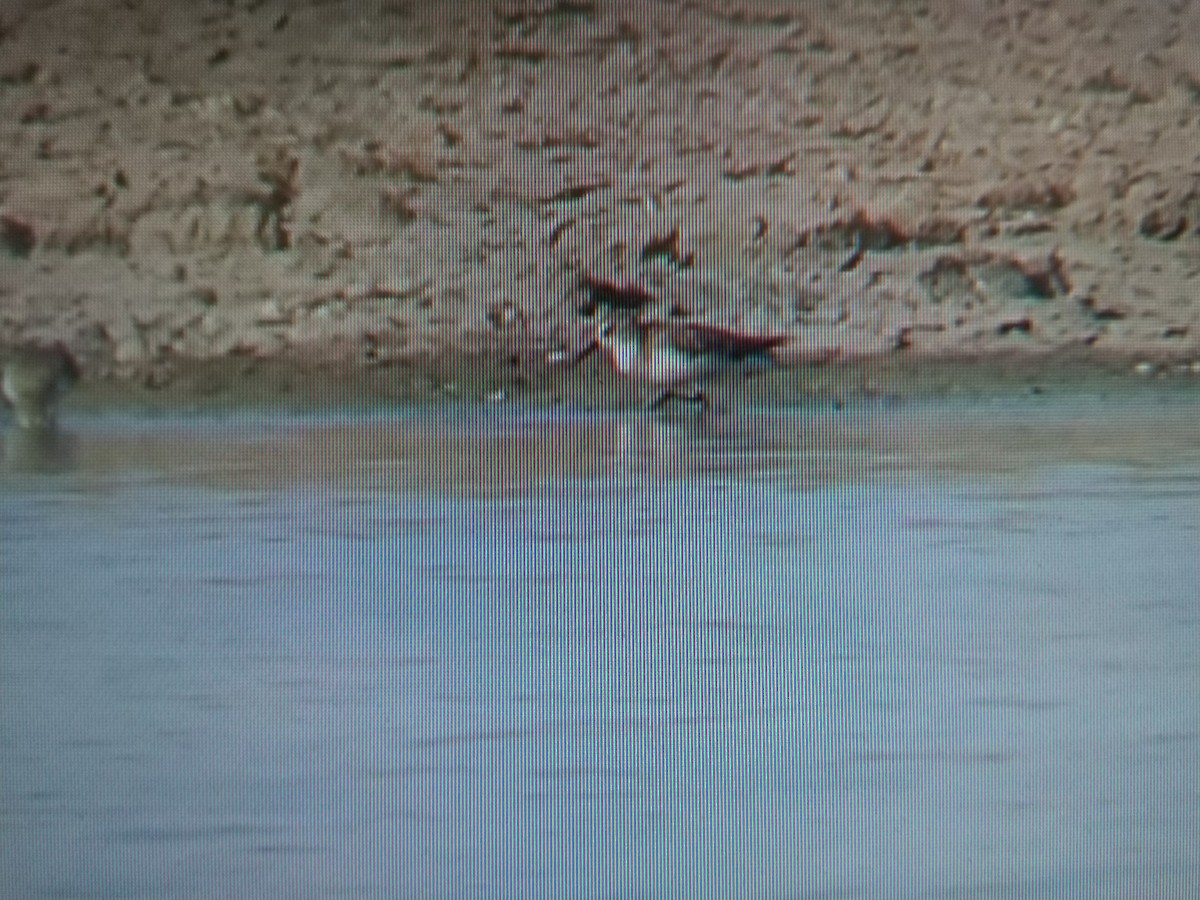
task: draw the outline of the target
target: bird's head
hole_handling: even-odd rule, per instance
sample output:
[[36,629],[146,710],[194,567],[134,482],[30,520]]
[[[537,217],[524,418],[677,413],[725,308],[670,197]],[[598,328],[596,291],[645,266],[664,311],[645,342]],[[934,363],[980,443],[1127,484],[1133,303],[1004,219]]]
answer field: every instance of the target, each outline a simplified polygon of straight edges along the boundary
[[609,345],[625,332],[635,327],[641,314],[654,302],[654,298],[640,287],[634,286],[623,287],[585,275],[580,284],[588,295],[578,308],[579,315],[595,320],[594,337],[573,359],[570,365],[573,369],[594,352]]
[[578,308],[579,314],[590,318],[601,310],[631,312],[635,315],[639,314],[654,302],[654,298],[639,286],[621,286],[585,275],[581,283],[588,296]]

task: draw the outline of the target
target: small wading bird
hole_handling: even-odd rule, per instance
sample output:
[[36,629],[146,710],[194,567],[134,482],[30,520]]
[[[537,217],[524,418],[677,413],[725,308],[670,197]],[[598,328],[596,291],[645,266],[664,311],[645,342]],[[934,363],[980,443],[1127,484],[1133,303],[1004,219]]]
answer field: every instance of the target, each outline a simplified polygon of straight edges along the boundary
[[589,300],[579,309],[582,315],[598,317],[595,336],[571,361],[572,369],[597,350],[603,351],[617,371],[658,388],[660,392],[650,406],[654,410],[674,399],[709,406],[705,385],[734,371],[749,374],[753,369],[774,365],[771,350],[790,339],[784,335],[756,336],[693,322],[643,320],[640,315],[654,299],[639,288],[623,288],[585,278],[583,285],[589,292]]
[[79,381],[80,370],[74,358],[61,343],[52,346],[26,345],[4,352],[0,350],[0,395],[12,408],[18,427],[31,431],[43,431],[53,428],[55,407],[59,396]]

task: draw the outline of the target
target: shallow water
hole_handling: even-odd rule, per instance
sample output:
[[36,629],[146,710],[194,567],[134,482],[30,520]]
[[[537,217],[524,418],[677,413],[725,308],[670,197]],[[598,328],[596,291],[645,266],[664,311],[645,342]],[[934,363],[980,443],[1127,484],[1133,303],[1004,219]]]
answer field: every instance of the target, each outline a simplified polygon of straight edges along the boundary
[[399,417],[92,418],[41,444],[6,433],[0,475],[0,884],[15,897],[508,896],[1194,896],[1200,885],[1200,404],[1082,402],[725,416],[712,421],[470,408]]

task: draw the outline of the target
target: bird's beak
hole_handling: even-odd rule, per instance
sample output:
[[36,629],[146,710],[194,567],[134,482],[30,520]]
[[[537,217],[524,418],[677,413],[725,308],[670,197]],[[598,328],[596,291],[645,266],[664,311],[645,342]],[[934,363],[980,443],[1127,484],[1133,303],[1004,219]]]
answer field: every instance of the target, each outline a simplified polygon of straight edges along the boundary
[[577,367],[592,354],[599,349],[599,345],[596,340],[592,340],[581,349],[571,360],[567,367],[570,371]]

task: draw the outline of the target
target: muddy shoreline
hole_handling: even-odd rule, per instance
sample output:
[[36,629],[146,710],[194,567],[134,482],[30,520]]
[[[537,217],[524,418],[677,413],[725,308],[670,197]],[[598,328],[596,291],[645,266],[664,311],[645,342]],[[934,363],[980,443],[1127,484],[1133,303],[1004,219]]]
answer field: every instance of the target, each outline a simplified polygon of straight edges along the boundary
[[986,369],[1024,356],[1032,367],[1188,373],[1200,360],[1200,80],[1191,48],[1200,42],[1200,9],[1096,3],[847,2],[818,7],[781,2],[367,3],[360,1],[141,4],[66,0],[10,3],[0,17],[0,346],[61,341],[80,359],[93,392],[181,390],[200,369],[230,383],[290,371],[285,381],[330,381],[329,394],[434,392],[461,381],[508,394],[548,381],[551,362],[585,339],[588,323],[577,314],[582,275],[642,286],[658,300],[651,312],[791,338],[782,361],[805,369],[807,359],[961,361]]
[[[125,412],[158,414],[263,411],[322,413],[337,410],[365,413],[436,406],[464,408],[559,409],[610,411],[646,409],[651,397],[642,386],[626,382],[597,360],[571,372],[558,363],[516,367],[503,358],[485,354],[449,356],[368,367],[352,367],[297,358],[174,361],[169,369],[158,368],[136,379],[123,376],[86,380],[61,402],[63,417]],[[940,400],[1037,402],[1049,398],[1144,397],[1151,403],[1163,398],[1200,396],[1200,367],[1188,361],[1152,364],[1129,357],[1099,359],[1087,354],[1033,356],[1022,353],[975,358],[919,357],[895,354],[859,360],[782,366],[748,381],[733,380],[717,386],[714,395],[719,409],[896,408]]]

